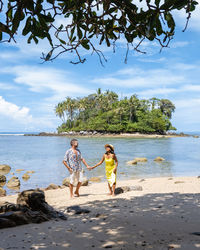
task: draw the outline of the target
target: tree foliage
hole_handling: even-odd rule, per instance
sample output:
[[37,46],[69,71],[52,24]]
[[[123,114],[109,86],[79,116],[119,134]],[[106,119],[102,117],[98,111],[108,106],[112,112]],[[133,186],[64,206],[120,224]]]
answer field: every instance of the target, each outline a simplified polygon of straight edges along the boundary
[[58,132],[62,132],[71,130],[78,131],[84,130],[88,131],[111,132],[131,132],[154,133],[162,133],[174,129],[170,121],[172,114],[175,110],[175,106],[170,100],[153,98],[147,100],[145,99],[140,99],[135,95],[133,95],[129,98],[125,97],[124,99],[120,100],[115,92],[107,90],[106,92],[102,93],[100,88],[97,92],[86,97],[74,99],[68,97],[62,102],[55,107],[55,114],[64,121],[58,129]]
[[78,58],[74,63],[84,62],[85,60],[79,53],[80,49],[90,50],[98,54],[101,61],[104,57],[101,51],[97,49],[96,44],[100,44],[105,43],[108,47],[113,46],[114,50],[116,41],[122,38],[127,42],[127,45],[133,45],[135,50],[140,51],[139,47],[145,39],[152,41],[157,40],[162,48],[167,46],[174,35],[175,29],[175,23],[173,15],[173,10],[180,10],[184,9],[187,14],[187,18],[186,27],[193,10],[194,11],[198,2],[193,0],[137,0],[143,3],[144,8],[139,8],[136,0],[82,0],[80,1],[74,0],[7,0],[6,1],[0,0],[0,11],[1,15],[0,28],[0,41],[9,41],[15,40],[16,35],[21,34],[27,37],[28,44],[33,41],[37,44],[40,39],[47,38],[51,47],[49,52],[41,58],[45,61],[53,60],[61,54],[65,52],[75,52]]

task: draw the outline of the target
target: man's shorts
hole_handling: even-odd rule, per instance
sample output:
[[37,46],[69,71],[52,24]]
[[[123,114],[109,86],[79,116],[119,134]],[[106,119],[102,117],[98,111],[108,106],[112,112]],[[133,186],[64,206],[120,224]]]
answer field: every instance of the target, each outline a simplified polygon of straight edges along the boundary
[[83,172],[82,171],[78,171],[76,172],[72,172],[74,173],[70,174],[70,184],[74,185],[77,179],[77,182],[82,182],[83,180]]

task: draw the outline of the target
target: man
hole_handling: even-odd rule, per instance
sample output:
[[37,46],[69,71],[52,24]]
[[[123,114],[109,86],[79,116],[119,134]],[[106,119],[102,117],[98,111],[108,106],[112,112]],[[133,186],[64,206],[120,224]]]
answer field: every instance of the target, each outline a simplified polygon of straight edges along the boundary
[[[78,140],[74,139],[72,139],[70,143],[71,144],[71,148],[70,149],[66,151],[64,158],[63,163],[67,168],[70,173],[70,182],[69,186],[70,192],[70,197],[73,198],[75,193],[75,195],[78,197],[79,197],[79,190],[81,186],[81,184],[83,180],[83,174],[81,162],[81,160],[88,169],[89,167],[85,160],[82,158],[80,150],[78,148]],[[73,186],[76,179],[77,179],[78,183],[74,194],[73,195]]]

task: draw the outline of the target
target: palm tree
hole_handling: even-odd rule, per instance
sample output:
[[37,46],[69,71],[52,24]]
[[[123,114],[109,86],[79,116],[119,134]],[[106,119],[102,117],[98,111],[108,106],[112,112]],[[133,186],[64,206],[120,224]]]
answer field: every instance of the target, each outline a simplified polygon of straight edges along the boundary
[[56,107],[55,105],[55,111],[57,117],[58,115],[59,119],[60,117],[63,122],[64,124],[65,120],[64,107],[63,102],[59,103],[58,103]]

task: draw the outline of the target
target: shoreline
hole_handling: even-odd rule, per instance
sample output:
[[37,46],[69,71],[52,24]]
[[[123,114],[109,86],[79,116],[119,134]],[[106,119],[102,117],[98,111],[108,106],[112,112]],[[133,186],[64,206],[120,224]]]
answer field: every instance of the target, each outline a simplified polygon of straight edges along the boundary
[[[16,227],[1,229],[1,249],[40,249],[41,247],[47,249],[68,249],[72,250],[93,249],[102,249],[107,248],[127,250],[138,249],[142,250],[151,249],[159,250],[176,249],[187,249],[194,250],[200,247],[198,232],[199,232],[199,220],[200,212],[199,208],[200,190],[200,178],[194,177],[163,177],[159,178],[152,178],[141,181],[141,179],[116,182],[118,187],[132,187],[141,186],[142,190],[133,190],[111,197],[106,195],[107,191],[107,187],[106,183],[97,183],[87,186],[80,187],[80,198],[69,199],[69,188],[45,191],[46,201],[54,208],[64,213],[67,217],[67,221],[53,220],[38,224],[29,224]],[[67,208],[71,206],[79,206],[81,208],[90,210],[88,214],[76,214],[68,212]],[[6,201],[16,203],[17,194],[0,198],[0,202]]]
[[184,137],[188,137],[199,138],[200,136],[198,135],[193,135],[182,133],[176,133],[158,134],[154,134],[136,133],[100,133],[95,131],[93,132],[89,132],[85,131],[75,132],[71,131],[69,132],[57,133],[41,132],[37,134],[24,134],[24,136],[61,136],[70,137],[74,136],[81,137],[92,137],[96,138],[101,137],[107,137],[126,138],[169,138]]

